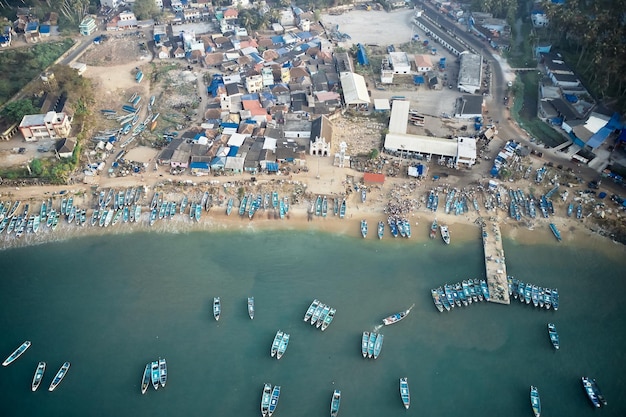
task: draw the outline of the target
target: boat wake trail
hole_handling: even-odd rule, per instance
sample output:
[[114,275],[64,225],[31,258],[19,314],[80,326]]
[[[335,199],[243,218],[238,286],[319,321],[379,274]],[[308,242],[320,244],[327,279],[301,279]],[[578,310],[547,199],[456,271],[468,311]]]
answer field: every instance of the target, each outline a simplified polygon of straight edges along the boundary
[[383,324],[379,324],[375,326],[374,325],[373,332],[377,332],[384,326]]

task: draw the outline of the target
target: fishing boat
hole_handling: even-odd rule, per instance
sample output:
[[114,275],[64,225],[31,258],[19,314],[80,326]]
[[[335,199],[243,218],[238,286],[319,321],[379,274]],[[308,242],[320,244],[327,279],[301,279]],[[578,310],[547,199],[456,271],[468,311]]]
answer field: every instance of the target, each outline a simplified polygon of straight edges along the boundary
[[320,303],[320,301],[316,299],[315,298],[307,310],[304,317],[304,322],[309,322],[313,314],[317,308]]
[[268,415],[269,408],[270,404],[272,389],[271,384],[269,384],[265,383],[263,389],[261,403],[261,412],[264,417]]
[[16,349],[2,364],[3,366],[7,366],[13,362],[18,358],[31,346],[31,342],[30,341],[26,341]]
[[123,209],[118,209],[120,210],[117,210],[112,220],[111,224],[112,226],[118,223],[121,218],[123,214]]
[[151,380],[151,363],[147,363],[145,367],[144,372],[142,376],[141,389],[141,394],[145,394],[150,384]]
[[552,302],[552,307],[553,307],[555,311],[557,311],[559,306],[559,295],[558,290],[559,289],[555,288],[551,290]]
[[437,292],[440,300],[446,310],[446,311],[450,311],[451,307],[449,303],[442,287],[441,286],[437,288]]
[[248,297],[247,302],[248,314],[251,320],[252,319],[254,318],[255,308],[254,301],[254,297]]
[[41,223],[39,214],[36,214],[33,218],[33,222],[32,231],[35,233],[37,233],[40,227],[40,223]]
[[450,244],[450,237],[449,230],[447,226],[448,225],[442,225],[438,228],[440,229],[441,236],[445,244]]
[[530,399],[533,412],[535,416],[536,417],[540,417],[541,411],[541,406],[540,399],[537,387],[531,385],[530,390]]
[[202,209],[201,205],[197,204],[196,203],[195,210],[195,214],[194,218],[197,222],[199,221],[201,217],[201,213]]
[[32,380],[31,389],[34,393],[37,390],[43,378],[44,372],[45,372],[46,364],[45,362],[39,362]]
[[559,336],[556,329],[555,325],[552,323],[548,323],[547,326],[550,340],[554,348],[557,350],[559,349]]
[[409,409],[410,405],[410,395],[407,376],[406,377],[400,378],[400,384],[399,386],[401,398],[405,409]]
[[328,212],[328,200],[326,195],[325,195],[322,200],[322,207],[321,211],[322,217],[326,217]]
[[59,385],[66,375],[70,367],[70,362],[65,362],[56,374],[48,390],[50,391],[54,391],[58,385]]
[[367,220],[361,220],[361,225],[360,225],[362,237],[365,238],[366,238],[368,230]]
[[468,303],[471,304],[473,300],[472,299],[470,290],[468,280],[463,280],[462,283],[462,287],[464,296]]
[[316,328],[320,328],[323,322],[330,311],[331,307],[327,305],[325,305],[318,319],[315,324]]
[[539,290],[538,286],[536,285],[532,285],[531,292],[531,299],[534,306],[536,307],[538,306]]
[[130,210],[129,206],[125,206],[122,211],[122,219],[123,223],[127,223],[129,221],[130,217]]
[[593,390],[601,406],[606,406],[607,402],[604,396],[600,390],[596,380],[593,378],[588,378],[588,379],[591,384]]
[[232,198],[229,198],[228,203],[227,201],[226,214],[228,216],[230,216],[234,203],[234,198],[230,197]]
[[489,288],[485,279],[481,279],[480,281],[480,285],[481,291],[485,300],[488,301],[490,300],[490,295]]
[[247,195],[244,195],[240,203],[239,210],[239,215],[242,216],[245,214],[247,203]]
[[333,395],[331,400],[330,411],[330,416],[332,417],[336,417],[338,413],[340,407],[341,395],[341,391],[339,390],[334,390]]
[[213,314],[216,321],[219,321],[220,316],[221,312],[221,306],[220,297],[214,297],[213,304]]
[[322,199],[321,195],[318,195],[316,199],[314,208],[316,217],[317,216],[320,216],[322,211]]
[[409,221],[405,219],[404,218],[403,223],[404,229],[406,238],[411,238],[411,226]]
[[279,199],[278,192],[274,191],[272,193],[272,206],[275,210],[277,208],[279,203]]
[[368,331],[364,331],[362,335],[362,346],[361,351],[362,349],[362,354],[363,358],[366,358],[368,355],[369,337],[369,333]]
[[377,337],[376,333],[374,332],[370,332],[369,336],[368,345],[368,349],[367,354],[368,358],[373,358],[374,353],[374,349]]
[[437,289],[431,289],[431,295],[433,299],[435,305],[439,312],[443,312],[444,308],[442,301],[440,299]]
[[545,288],[544,291],[544,304],[545,308],[549,310],[551,308],[552,304],[552,290],[549,288]]
[[432,240],[433,239],[436,237],[438,227],[436,218],[435,217],[431,226],[429,236]]
[[340,206],[339,198],[333,198],[333,213],[336,217],[338,215],[339,211],[339,204]]
[[384,223],[383,221],[379,221],[378,224],[377,234],[379,239],[382,239],[384,234]]
[[574,207],[574,204],[571,202],[568,206],[567,212],[567,216],[570,217],[572,216]]
[[321,327],[321,331],[325,331],[325,330],[331,323],[334,318],[336,311],[336,309],[332,308],[331,308],[329,312],[324,319],[322,324]]
[[161,358],[159,358],[159,379],[160,385],[161,387],[165,387],[167,380],[167,364],[165,359]]
[[452,288],[449,284],[445,284],[444,287],[444,292],[447,300],[451,308],[455,308],[455,302]]
[[284,334],[281,330],[278,330],[275,336],[272,344],[270,353],[272,357],[276,356],[279,347]]
[[340,205],[339,215],[340,219],[343,219],[345,217],[346,211],[346,200],[344,199],[342,199],[342,201]]
[[283,356],[288,346],[289,341],[290,337],[290,334],[284,333],[276,353],[276,358],[279,359]]
[[104,226],[105,228],[108,227],[112,220],[114,215],[114,211],[112,210],[108,210],[107,214],[104,221]]
[[561,235],[557,227],[554,223],[550,223],[549,226],[556,239],[560,242],[562,240]]
[[279,386],[274,386],[271,396],[270,403],[268,410],[268,416],[271,417],[275,411],[278,404],[280,393],[281,387]]
[[525,287],[524,294],[524,299],[526,304],[530,304],[532,299],[532,284],[528,283],[527,283]]
[[362,187],[361,190],[361,202],[364,203],[366,202],[366,198],[367,192],[365,187]]
[[325,306],[325,304],[320,303],[315,310],[312,315],[310,323],[311,325],[315,325],[316,323],[319,319],[323,310],[324,310]]
[[156,220],[158,215],[158,211],[157,208],[153,208],[150,213],[149,224],[151,227],[155,222]]
[[136,205],[135,208],[134,221],[136,222],[140,221],[141,215],[141,209],[142,209],[141,205]]
[[396,218],[396,225],[401,237],[406,237],[406,231],[404,225],[405,227],[403,220],[398,218],[397,220]]
[[154,360],[151,364],[151,382],[155,390],[159,388],[160,384],[160,377],[159,362]]
[[379,333],[377,335],[374,347],[373,358],[377,359],[380,354],[382,348],[384,336],[383,334]]
[[383,323],[385,326],[394,324],[400,321],[406,317],[409,314],[410,310],[409,308],[408,310],[401,312],[393,314],[383,319]]
[[279,215],[280,219],[284,219],[287,211],[286,206],[284,200],[280,200],[279,205]]
[[597,397],[592,384],[589,378],[587,377],[582,377],[582,384],[585,391],[588,397],[592,404],[595,408],[600,408],[601,404]]

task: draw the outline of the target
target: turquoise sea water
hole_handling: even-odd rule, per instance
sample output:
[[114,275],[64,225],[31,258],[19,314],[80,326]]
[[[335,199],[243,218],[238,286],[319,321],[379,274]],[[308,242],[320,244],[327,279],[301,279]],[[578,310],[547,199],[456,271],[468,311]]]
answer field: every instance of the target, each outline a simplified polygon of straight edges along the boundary
[[[514,301],[510,307],[484,303],[440,314],[433,305],[429,289],[442,284],[485,275],[480,240],[444,246],[439,239],[426,242],[364,240],[320,233],[277,231],[252,233],[135,234],[84,238],[0,252],[0,355],[3,359],[25,340],[32,340],[32,347],[10,367],[0,368],[0,416],[76,416],[99,415],[132,416],[258,416],[263,382],[283,386],[276,416],[328,416],[333,388],[342,390],[341,416],[531,416],[529,385],[539,386],[544,416],[626,415],[624,349],[626,342],[626,258],[570,245],[525,245],[505,240],[508,272],[522,280],[560,289],[560,311],[543,311]],[[373,329],[383,317],[416,304],[405,321],[380,329],[386,337],[379,360],[364,360],[360,353],[361,332]],[[169,376],[166,388],[140,395],[140,380],[146,361],[167,357]],[[323,334],[301,320],[313,297],[338,309],[334,322]],[[596,377],[610,405],[594,412],[579,383],[582,375]],[[292,334],[288,350],[280,361],[269,357],[270,345],[278,328]],[[69,373],[54,393],[46,391],[54,374],[65,360],[73,363]],[[399,396],[398,378],[408,376],[412,399],[411,408],[405,412]],[[30,393],[30,383],[38,361],[47,361],[48,367],[39,391]],[[556,323],[561,339],[561,350],[553,351],[545,328],[548,321]],[[212,297],[221,296],[223,313],[218,323],[212,318]],[[247,317],[246,297],[255,296],[257,312],[253,321]]]

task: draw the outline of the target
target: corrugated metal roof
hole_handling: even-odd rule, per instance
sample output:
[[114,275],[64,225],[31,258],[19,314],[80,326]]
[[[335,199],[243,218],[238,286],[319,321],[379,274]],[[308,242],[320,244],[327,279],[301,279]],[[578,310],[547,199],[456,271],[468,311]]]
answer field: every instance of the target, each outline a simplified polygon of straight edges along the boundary
[[410,102],[405,100],[394,100],[391,108],[391,112],[389,126],[389,133],[405,134],[407,130],[408,122],[408,115],[410,108]]
[[394,133],[386,134],[384,147],[389,150],[396,151],[403,151],[420,153],[425,154],[440,155],[450,157],[456,157],[458,146],[456,140],[438,138],[432,137]]
[[364,77],[358,74],[347,72],[340,73],[340,80],[346,104],[370,104],[370,99]]

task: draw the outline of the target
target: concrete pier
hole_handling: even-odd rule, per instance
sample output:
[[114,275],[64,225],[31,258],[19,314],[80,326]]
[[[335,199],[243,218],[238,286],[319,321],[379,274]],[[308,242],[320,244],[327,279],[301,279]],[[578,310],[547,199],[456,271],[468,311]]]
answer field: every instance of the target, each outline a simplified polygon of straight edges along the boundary
[[484,250],[485,264],[485,268],[490,297],[490,302],[505,304],[510,304],[510,300],[508,290],[507,273],[503,248],[499,225],[496,221],[490,221],[483,224],[482,229],[482,237]]

